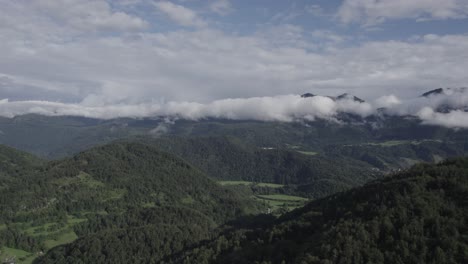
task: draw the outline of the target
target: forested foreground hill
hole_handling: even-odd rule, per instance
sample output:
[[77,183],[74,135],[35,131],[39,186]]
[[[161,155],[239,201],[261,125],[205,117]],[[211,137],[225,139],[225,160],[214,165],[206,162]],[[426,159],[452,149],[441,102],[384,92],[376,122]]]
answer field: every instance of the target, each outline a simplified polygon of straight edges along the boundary
[[[315,201],[278,219],[274,224],[255,229],[240,229],[223,233],[216,239],[198,246],[170,259],[175,263],[368,263],[468,263],[468,158],[451,160],[435,165],[417,165],[406,172],[389,177],[346,192]],[[75,246],[71,244],[68,253]]]
[[[68,243],[79,237],[97,237],[107,234],[96,242],[107,246],[106,238],[111,237],[120,241],[121,236],[133,236],[127,245],[137,245],[130,241],[141,241],[142,237],[146,237],[136,251],[143,245],[150,249],[159,248],[159,252],[167,254],[204,239],[208,239],[213,229],[225,222],[243,215],[257,213],[260,205],[239,193],[222,187],[199,170],[180,159],[150,146],[134,143],[115,143],[83,152],[71,158],[46,163],[27,154],[5,147],[0,147],[0,153],[8,157],[2,158],[2,175],[0,179],[0,255],[1,259],[11,256],[24,255],[18,263],[27,263],[40,253],[61,244]],[[128,256],[142,256],[136,253]],[[100,263],[92,261],[88,263]]]
[[[88,263],[468,263],[468,158],[453,159],[436,165],[419,164],[407,171],[372,182],[367,185],[311,202],[305,206],[277,218],[271,215],[259,214],[264,209],[251,198],[252,194],[240,188],[224,188],[202,171],[178,157],[160,150],[172,145],[177,153],[192,157],[189,150],[194,151],[192,163],[203,153],[213,154],[227,142],[218,138],[219,142],[208,144],[196,140],[191,147],[185,148],[190,140],[178,146],[177,140],[158,145],[153,142],[139,143],[120,142],[94,148],[63,160],[47,162],[9,148],[0,147],[3,162],[0,189],[0,258],[21,254],[20,263]],[[247,148],[241,144],[231,148],[234,154],[225,153],[213,160],[234,157],[239,154],[263,151]],[[284,151],[293,157],[289,162],[306,161],[308,156]],[[236,168],[234,160],[227,168]],[[199,167],[208,171],[209,165]]]

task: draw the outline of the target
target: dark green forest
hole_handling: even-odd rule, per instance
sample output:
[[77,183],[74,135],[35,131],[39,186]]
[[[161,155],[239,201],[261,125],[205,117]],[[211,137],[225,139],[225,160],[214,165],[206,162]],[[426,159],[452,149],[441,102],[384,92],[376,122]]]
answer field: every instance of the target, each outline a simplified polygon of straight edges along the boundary
[[178,156],[197,167],[213,178],[220,180],[233,180],[281,184],[287,186],[283,192],[314,198],[321,197],[359,185],[382,176],[382,172],[375,170],[373,166],[368,163],[342,155],[333,159],[320,155],[308,155],[287,147],[269,149],[254,147],[234,138],[224,137],[198,137],[192,138],[165,137],[151,140],[144,137],[141,141]]
[[[146,226],[152,225],[155,234],[184,244],[206,238],[211,231],[222,223],[242,215],[259,213],[261,206],[247,197],[221,186],[202,172],[177,157],[158,150],[153,147],[136,143],[116,143],[89,150],[67,159],[49,162],[44,162],[26,154],[1,146],[2,152],[10,158],[3,160],[2,170],[6,176],[1,177],[0,208],[0,247],[14,248],[30,252],[45,251],[57,244],[74,241],[74,237],[81,236],[105,229],[102,225],[109,226],[109,230],[128,228],[128,232],[141,230],[146,232]],[[150,236],[158,243],[165,240]],[[174,235],[180,233],[182,237],[178,238]],[[187,231],[191,234],[187,240]]]
[[[439,133],[436,137],[376,139],[353,138],[362,128],[341,128],[322,124],[307,133],[324,133],[321,138],[303,140],[305,135],[298,124],[281,124],[273,130],[272,123],[254,123],[208,121],[199,123],[183,122],[171,128],[171,134],[152,136],[139,133],[155,124],[144,120],[133,124],[132,133],[123,125],[127,120],[120,120],[122,134],[90,142],[82,129],[92,127],[97,130],[119,126],[116,122],[62,118],[55,125],[62,126],[65,119],[68,128],[84,139],[74,143],[87,150],[59,159],[49,160],[42,158],[5,146],[0,147],[0,260],[16,256],[18,263],[417,263],[463,263],[467,261],[468,224],[466,218],[468,160],[461,158],[444,161],[447,157],[465,156],[467,147],[460,133]],[[25,117],[19,123],[34,123],[39,121]],[[53,150],[58,155],[75,152],[71,151]],[[259,136],[265,141],[256,142]]]
[[272,223],[260,227],[230,230],[222,233],[215,239],[174,257],[171,261],[175,263],[468,263],[468,158],[447,160],[437,165],[420,164],[406,171],[349,191],[311,202],[304,207],[284,215]]
[[[468,256],[468,158],[447,160],[437,165],[423,164],[417,165],[408,170],[345,192],[314,201],[301,208],[276,218],[270,215],[259,215],[231,221],[207,234],[206,229],[209,223],[200,219],[193,222],[186,219],[198,219],[186,212],[164,212],[165,217],[151,211],[133,211],[121,216],[97,217],[75,228],[80,232],[90,233],[70,244],[55,248],[39,259],[35,263],[120,263],[134,262],[139,263],[467,263]],[[181,226],[173,225],[168,233],[155,227],[166,217],[172,218],[176,213],[188,214],[180,220]],[[194,242],[192,234],[197,234],[201,239]]]

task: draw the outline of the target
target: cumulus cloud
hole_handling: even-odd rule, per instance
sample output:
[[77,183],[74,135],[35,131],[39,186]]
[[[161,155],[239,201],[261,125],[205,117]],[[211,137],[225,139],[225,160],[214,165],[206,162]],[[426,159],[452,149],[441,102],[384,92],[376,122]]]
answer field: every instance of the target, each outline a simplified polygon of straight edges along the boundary
[[468,17],[468,6],[466,0],[409,0],[345,0],[337,12],[336,16],[342,23],[351,23],[355,22],[362,23],[366,25],[374,25],[385,22],[386,20],[399,19],[403,19],[407,18],[419,20],[433,20],[456,19]]
[[196,12],[192,10],[181,5],[178,5],[171,2],[165,1],[158,2],[154,2],[157,9],[164,13],[172,20],[180,25],[184,26],[188,26],[201,27],[206,25],[206,23],[203,19],[198,16]]

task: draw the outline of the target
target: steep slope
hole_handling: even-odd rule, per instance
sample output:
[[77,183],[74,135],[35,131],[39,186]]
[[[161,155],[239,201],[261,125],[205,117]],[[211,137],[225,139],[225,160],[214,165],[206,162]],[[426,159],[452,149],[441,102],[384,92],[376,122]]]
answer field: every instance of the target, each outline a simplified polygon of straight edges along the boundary
[[468,263],[468,158],[451,160],[437,165],[418,165],[407,171],[347,192],[312,202],[306,206],[284,216],[271,225],[266,224],[261,228],[226,232],[210,243],[205,243],[196,248],[174,258],[173,262],[184,263],[435,263]]
[[[47,173],[47,177],[56,177],[60,183],[64,175],[71,177],[84,174],[91,176],[94,180],[102,183],[107,188],[120,191],[125,204],[134,204],[157,203],[163,205],[180,204],[187,200],[190,207],[208,211],[211,215],[213,210],[220,212],[218,201],[222,201],[226,213],[230,214],[229,195],[233,195],[219,186],[200,171],[174,156],[160,151],[154,147],[136,143],[116,143],[97,148],[81,153],[73,158],[62,161],[56,164],[52,163]],[[74,202],[74,198],[63,202],[64,206]]]
[[444,88],[436,88],[438,89],[431,90],[422,94],[421,97],[429,97],[435,95],[439,95],[444,93]]
[[421,97],[429,97],[442,95],[447,94],[458,93],[462,93],[466,92],[467,88],[465,87],[461,87],[459,88],[439,88],[426,92],[421,95]]
[[0,177],[5,177],[9,176],[11,177],[18,176],[24,174],[28,171],[35,167],[42,165],[44,161],[32,155],[6,146],[0,145]]
[[[160,151],[153,147],[135,143],[115,143],[92,149],[67,159],[51,162],[24,175],[20,180],[6,184],[0,195],[0,246],[25,250],[33,254],[41,250],[45,251],[57,245],[73,241],[77,236],[81,237],[101,232],[114,235],[117,229],[131,237],[144,235],[136,231],[151,232],[159,236],[149,236],[147,240],[156,242],[169,240],[186,245],[209,237],[211,230],[228,220],[239,216],[257,211],[257,204],[233,191],[225,189],[200,171],[175,156]],[[190,239],[186,239],[187,234],[191,234]],[[148,242],[147,246],[154,245]]]
[[[6,146],[0,145],[0,221],[9,218],[14,211],[12,210],[18,210],[18,205],[17,201],[24,195],[28,195],[19,190],[23,190],[23,186],[28,185],[30,179],[35,172],[46,162],[32,155]],[[12,207],[13,203],[17,206]]]

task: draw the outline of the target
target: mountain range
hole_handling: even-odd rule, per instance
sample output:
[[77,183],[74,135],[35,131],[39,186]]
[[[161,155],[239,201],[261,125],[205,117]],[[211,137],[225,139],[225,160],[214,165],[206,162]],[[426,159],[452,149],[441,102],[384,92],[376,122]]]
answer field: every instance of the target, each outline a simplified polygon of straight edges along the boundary
[[[72,116],[49,116],[30,114],[0,119],[0,199],[0,260],[21,263],[335,263],[464,263],[468,261],[468,187],[467,178],[468,130],[434,125],[428,125],[411,116],[379,114],[363,118],[352,114],[342,114],[338,120],[318,119],[287,122],[210,118],[199,120],[156,118],[120,118],[107,120]],[[422,100],[437,100],[465,90],[433,90],[422,96]],[[346,94],[325,100],[366,104],[362,99]],[[304,101],[315,96],[303,95]]]

